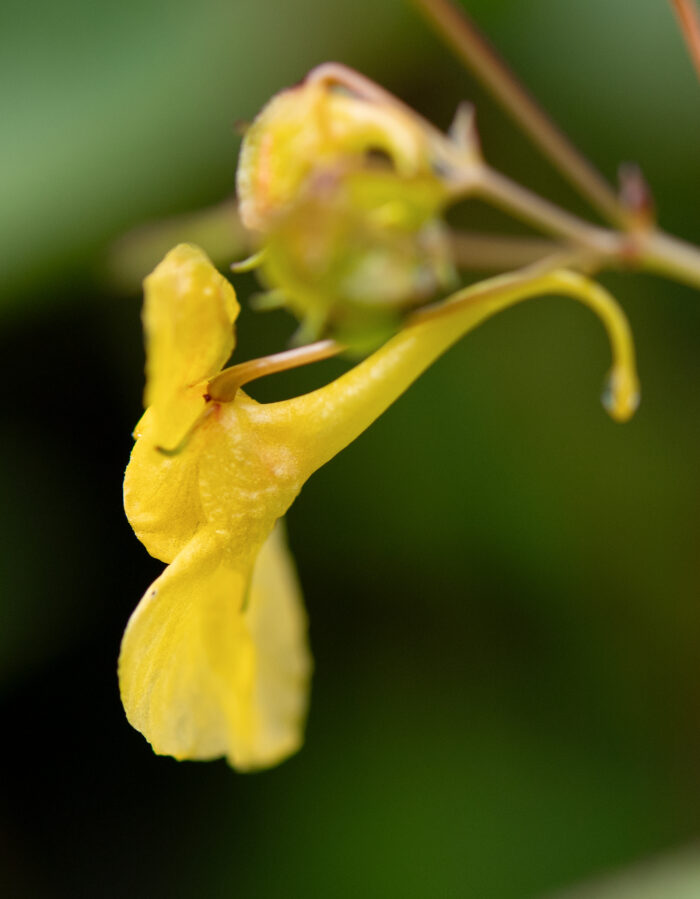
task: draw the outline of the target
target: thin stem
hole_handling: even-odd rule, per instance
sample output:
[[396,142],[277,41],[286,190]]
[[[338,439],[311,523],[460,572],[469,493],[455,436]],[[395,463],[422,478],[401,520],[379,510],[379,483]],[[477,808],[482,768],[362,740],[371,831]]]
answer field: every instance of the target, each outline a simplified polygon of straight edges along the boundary
[[661,231],[652,231],[641,245],[639,250],[640,256],[639,262],[640,266],[648,271],[663,275],[694,287],[700,289],[700,249],[694,245]]
[[247,383],[265,376],[285,371],[308,364],[334,357],[346,348],[334,340],[329,339],[275,354],[251,360],[231,367],[222,371],[208,383],[206,396],[209,401],[224,403],[232,401],[240,387]]
[[450,244],[454,260],[457,266],[462,269],[481,271],[493,271],[513,269],[528,265],[548,256],[563,247],[558,242],[544,238],[534,237],[507,236],[496,234],[460,231],[450,233]]
[[597,170],[573,145],[551,120],[525,89],[488,43],[468,16],[448,0],[413,0],[430,22],[522,129],[558,169],[599,212],[603,217],[622,228],[629,227],[629,216],[611,187]]
[[617,233],[591,224],[541,197],[504,175],[484,165],[481,169],[478,178],[473,180],[467,189],[470,193],[480,196],[521,219],[557,237],[562,238],[603,256],[618,255],[623,237]]
[[685,39],[691,59],[698,75],[700,78],[700,14],[696,5],[692,0],[671,0],[672,5],[678,17],[683,35]]
[[615,265],[658,273],[700,289],[700,249],[694,245],[654,228],[639,228],[626,234],[593,225],[551,203],[494,170],[484,166],[471,193],[481,196],[519,218],[577,246],[586,251],[601,265]]
[[[452,142],[398,99],[368,79],[342,64],[326,62],[309,73],[308,80],[341,85],[371,102],[388,103],[417,120],[430,138],[434,149],[448,161],[453,199],[477,195],[563,242],[575,245],[587,254],[586,267],[613,265],[644,269],[659,273],[700,288],[700,249],[660,231],[634,213],[624,209],[605,182],[600,179],[609,198],[613,199],[619,215],[609,217],[619,220],[623,230],[618,231],[595,225],[565,210],[496,171]],[[454,28],[447,36],[466,53],[473,39],[485,51],[478,58],[481,65],[482,55],[500,73],[503,90],[516,113],[521,100],[527,109],[533,107],[547,124],[543,134],[554,127],[485,44],[470,22],[445,0],[415,0],[427,14],[431,15],[441,31]],[[564,146],[587,167],[586,163],[563,135],[559,135]],[[516,264],[530,262],[534,256],[523,255],[514,260]],[[508,255],[503,255],[502,268],[513,264]],[[495,263],[495,245],[490,248],[490,260]],[[515,249],[512,245],[499,247],[502,251]],[[517,252],[529,252],[522,245]],[[475,250],[467,246],[467,256]],[[594,169],[594,178],[601,178]],[[540,132],[536,131],[532,135],[535,139]],[[456,255],[459,263],[459,243]]]

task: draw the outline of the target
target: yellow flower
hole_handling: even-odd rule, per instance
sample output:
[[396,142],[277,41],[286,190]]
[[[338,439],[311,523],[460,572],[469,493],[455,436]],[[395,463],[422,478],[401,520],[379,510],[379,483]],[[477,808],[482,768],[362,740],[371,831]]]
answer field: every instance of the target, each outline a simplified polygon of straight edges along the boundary
[[591,306],[602,317],[612,341],[614,357],[608,406],[616,419],[628,418],[636,406],[636,379],[628,326],[621,311],[601,287],[570,271],[526,272],[500,277],[462,291],[439,306],[417,313],[404,329],[379,350],[339,378],[312,393],[281,402],[260,405],[242,391],[214,390],[227,376],[217,374],[233,350],[233,327],[239,308],[232,288],[197,247],[183,245],[172,250],[146,281],[144,316],[147,346],[146,412],[135,430],[136,442],[125,480],[125,508],[133,528],[150,553],[169,565],[138,604],[124,634],[119,665],[121,695],[129,721],[148,738],[156,752],[182,759],[208,759],[224,756],[240,771],[276,764],[301,745],[311,666],[301,594],[279,522],[309,476],[367,428],[445,350],[484,319],[514,303],[545,292],[570,295]]

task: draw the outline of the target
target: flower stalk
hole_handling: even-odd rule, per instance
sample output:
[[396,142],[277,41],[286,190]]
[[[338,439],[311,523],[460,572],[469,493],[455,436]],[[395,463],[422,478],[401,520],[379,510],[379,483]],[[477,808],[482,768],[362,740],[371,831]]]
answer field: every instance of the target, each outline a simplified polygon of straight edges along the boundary
[[678,17],[679,23],[688,48],[690,56],[699,78],[700,78],[700,14],[694,0],[671,0],[672,5]]
[[[599,213],[617,228],[613,230],[593,225],[537,195],[503,175],[483,165],[475,177],[473,166],[469,172],[469,185],[465,193],[474,193],[548,233],[592,252],[597,258],[599,267],[614,266],[633,267],[661,274],[700,289],[700,249],[665,232],[627,208],[600,174],[548,117],[498,56],[465,13],[448,0],[412,0],[439,33],[560,172]],[[679,17],[694,61],[700,74],[700,19],[695,5],[689,0],[672,0]]]
[[622,228],[628,226],[628,215],[615,193],[603,177],[551,120],[499,56],[466,13],[448,0],[412,0],[418,8],[438,32],[445,43],[451,47],[520,127],[550,160],[560,172],[600,213],[605,219]]

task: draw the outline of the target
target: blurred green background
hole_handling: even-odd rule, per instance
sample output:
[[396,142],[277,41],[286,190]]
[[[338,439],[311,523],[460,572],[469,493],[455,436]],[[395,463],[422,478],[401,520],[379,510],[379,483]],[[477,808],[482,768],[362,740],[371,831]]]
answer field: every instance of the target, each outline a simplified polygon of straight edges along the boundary
[[[445,128],[459,99],[474,98],[487,159],[549,197],[583,209],[403,0],[154,0],[9,2],[0,15],[2,119],[0,228],[4,276],[0,302],[2,378],[0,663],[3,782],[0,827],[0,890],[11,897],[472,897],[476,899],[539,897],[692,842],[700,829],[700,353],[700,298],[696,291],[635,274],[604,277],[630,315],[637,341],[644,400],[637,417],[625,427],[608,421],[598,401],[609,352],[599,323],[577,304],[549,298],[524,305],[486,324],[446,356],[371,430],[312,479],[289,515],[289,527],[309,610],[316,671],[306,745],[298,756],[267,774],[238,776],[223,763],[193,764],[158,758],[122,717],[115,668],[120,636],[131,609],[162,566],[148,557],[129,529],[121,508],[121,479],[140,409],[143,361],[137,291],[118,289],[107,275],[107,247],[136,224],[196,209],[232,195],[238,141],[234,123],[251,118],[269,96],[327,58],[358,67]],[[468,0],[467,7],[542,103],[611,179],[620,160],[639,161],[655,191],[662,223],[700,243],[700,92],[668,4],[658,1]],[[295,325],[283,314],[243,314],[239,330],[240,359],[282,347]],[[254,396],[271,400],[313,386],[337,370],[330,364],[255,385]],[[654,899],[700,896],[700,877],[681,894],[668,880]],[[495,217],[474,206],[464,216],[475,227],[493,226]],[[236,282],[243,299],[256,285],[247,275]]]

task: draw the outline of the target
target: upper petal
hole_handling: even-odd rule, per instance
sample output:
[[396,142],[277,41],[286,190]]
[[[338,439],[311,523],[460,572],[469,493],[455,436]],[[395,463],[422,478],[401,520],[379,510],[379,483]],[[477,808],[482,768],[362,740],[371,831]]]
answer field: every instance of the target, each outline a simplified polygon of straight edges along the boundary
[[218,372],[231,355],[234,347],[233,325],[239,312],[239,306],[232,286],[214,267],[204,252],[195,246],[182,244],[170,251],[145,282],[145,297],[143,315],[147,351],[145,405],[154,409],[154,440],[169,449],[180,442],[204,407],[202,392],[196,385]]

